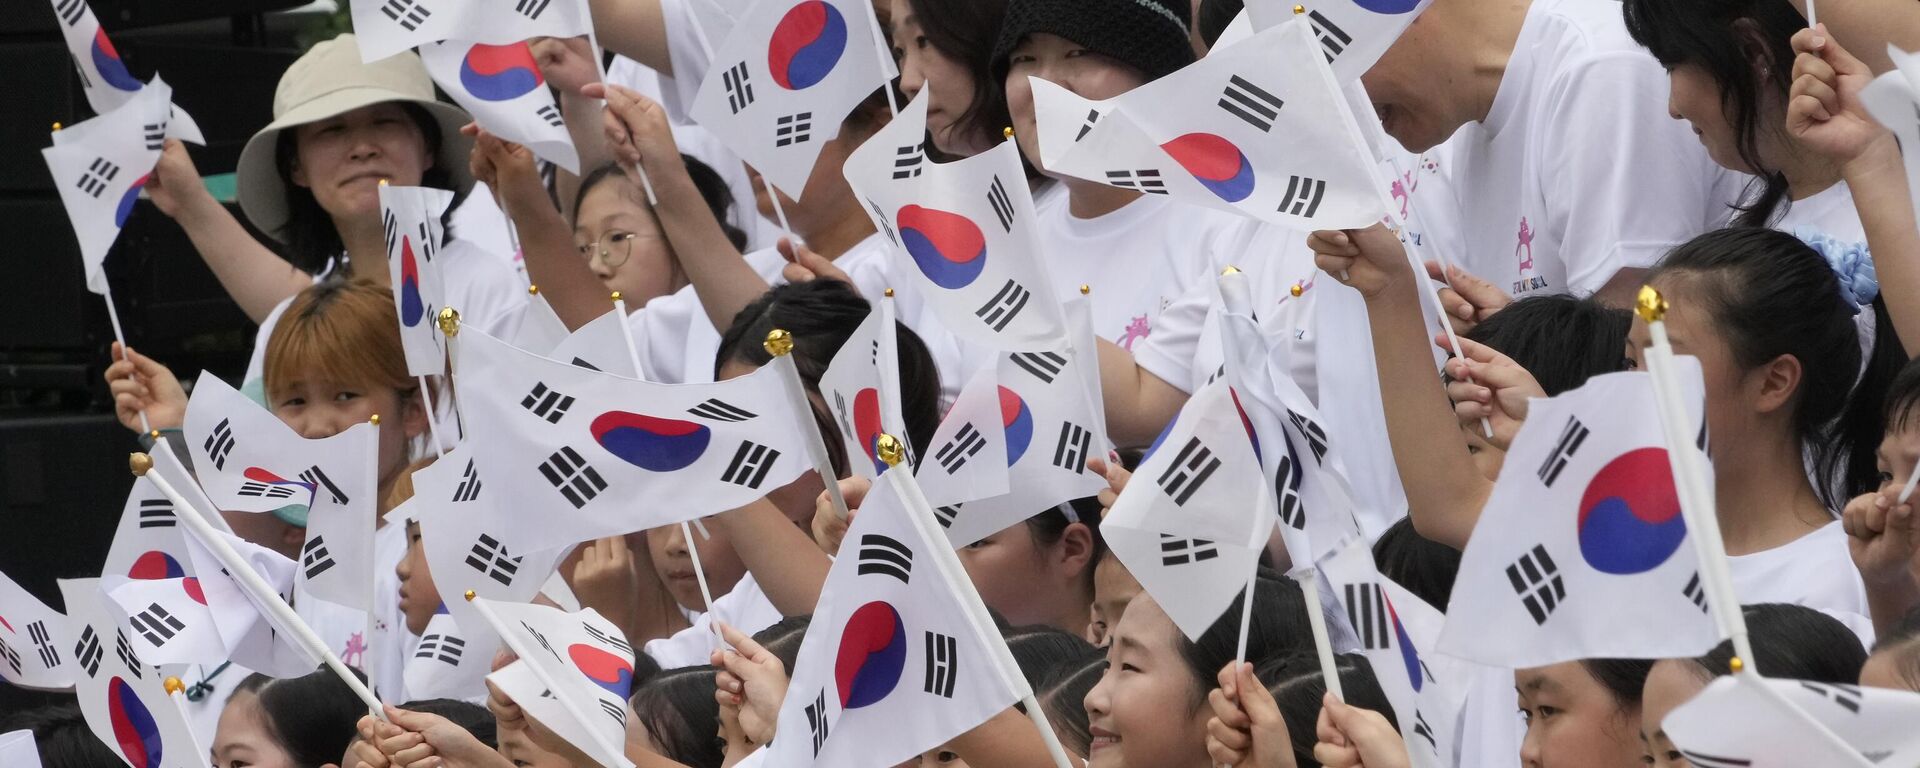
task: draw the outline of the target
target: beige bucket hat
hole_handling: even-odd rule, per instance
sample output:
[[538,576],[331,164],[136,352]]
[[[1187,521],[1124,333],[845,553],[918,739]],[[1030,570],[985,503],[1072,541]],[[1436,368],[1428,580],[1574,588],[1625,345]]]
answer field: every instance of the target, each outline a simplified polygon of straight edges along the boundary
[[457,192],[465,192],[474,184],[468,168],[472,141],[458,132],[472,118],[460,108],[437,100],[432,82],[418,56],[410,51],[371,63],[363,63],[353,34],[343,34],[318,44],[289,66],[277,85],[273,105],[273,121],[249,139],[240,156],[236,173],[237,195],[243,211],[255,226],[277,239],[283,239],[288,222],[287,187],[276,168],[278,137],[283,130],[337,116],[363,107],[386,102],[407,102],[419,105],[433,117],[440,130],[437,166],[451,175]]

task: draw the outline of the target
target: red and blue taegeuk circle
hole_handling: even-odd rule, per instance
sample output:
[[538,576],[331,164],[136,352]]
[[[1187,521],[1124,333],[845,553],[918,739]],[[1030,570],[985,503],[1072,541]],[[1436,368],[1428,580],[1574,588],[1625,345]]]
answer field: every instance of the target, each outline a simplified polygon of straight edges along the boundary
[[410,236],[402,235],[400,239],[400,275],[399,298],[400,319],[403,325],[410,328],[417,327],[424,320],[425,308],[420,288],[420,280],[418,264]]
[[603,649],[587,644],[575,643],[568,647],[568,656],[572,664],[594,684],[623,700],[631,693],[634,672],[631,662]]
[[1650,571],[1666,562],[1684,542],[1686,533],[1666,450],[1650,446],[1629,451],[1611,460],[1590,480],[1580,502],[1577,525],[1579,546],[1584,560],[1595,569],[1612,575],[1631,575]]
[[873,601],[860,606],[848,619],[842,632],[835,665],[835,678],[842,709],[857,709],[877,703],[887,697],[898,683],[905,665],[907,652],[904,626],[896,609],[885,601]]
[[165,744],[156,719],[134,689],[124,680],[116,676],[110,679],[106,691],[109,722],[115,742],[125,758],[135,768],[162,768]]
[[873,463],[876,474],[886,472],[887,466],[878,456],[878,440],[883,431],[878,391],[873,388],[864,388],[855,394],[852,418],[856,433],[856,437],[867,456]]
[[802,90],[818,84],[834,70],[847,48],[849,27],[846,19],[834,5],[823,0],[806,0],[790,8],[775,27],[768,45],[768,66],[775,83],[786,90]]
[[127,577],[137,580],[154,580],[185,577],[185,572],[181,564],[171,554],[158,550],[150,550],[138,556],[129,567]]
[[999,396],[1007,453],[1007,463],[1009,467],[1017,463],[1029,446],[1034,432],[1034,416],[1028,405],[1019,394],[1002,385],[999,389]]
[[1377,14],[1390,15],[1398,15],[1410,12],[1419,6],[1421,0],[1353,0],[1354,4],[1366,10]]
[[90,57],[96,70],[108,85],[121,91],[135,92],[141,89],[142,83],[134,78],[126,67],[119,53],[103,29],[99,29],[96,33],[90,48]]
[[116,207],[115,216],[116,227],[123,227],[130,216],[142,189],[152,175],[146,174],[137,178],[123,195]]
[[1247,156],[1235,145],[1224,137],[1208,133],[1189,133],[1162,144],[1162,149],[1177,162],[1203,186],[1226,202],[1235,203],[1244,200],[1252,194],[1256,182],[1255,173]]
[[908,204],[898,211],[896,218],[903,246],[922,273],[937,286],[948,289],[964,288],[980,276],[986,263],[986,239],[980,227],[966,217],[955,213]]
[[604,449],[632,465],[654,472],[673,472],[690,466],[703,455],[711,440],[711,429],[698,423],[622,411],[609,411],[595,418],[589,428],[594,438]]
[[538,66],[525,41],[508,45],[475,44],[471,47],[461,62],[459,73],[461,85],[477,98],[490,102],[508,101],[529,94],[544,83]]
[[1383,594],[1382,600],[1386,608],[1395,637],[1397,646],[1413,691],[1419,693],[1424,686],[1424,675],[1418,650],[1399,618],[1391,603]]

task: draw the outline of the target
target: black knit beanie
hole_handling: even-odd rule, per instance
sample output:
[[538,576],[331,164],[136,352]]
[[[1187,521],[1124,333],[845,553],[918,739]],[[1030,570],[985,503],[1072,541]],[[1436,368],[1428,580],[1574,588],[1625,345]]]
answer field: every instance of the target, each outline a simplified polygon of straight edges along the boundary
[[1185,0],[1010,0],[994,50],[992,72],[997,82],[1003,83],[1010,68],[1008,58],[1023,38],[1035,33],[1051,33],[1139,69],[1150,82],[1196,61],[1188,35],[1191,5]]

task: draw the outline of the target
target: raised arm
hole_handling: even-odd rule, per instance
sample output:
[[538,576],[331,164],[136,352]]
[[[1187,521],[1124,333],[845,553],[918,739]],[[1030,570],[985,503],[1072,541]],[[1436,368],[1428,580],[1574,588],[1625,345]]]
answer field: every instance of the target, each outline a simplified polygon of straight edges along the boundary
[[179,223],[202,258],[227,293],[252,321],[260,324],[278,304],[312,284],[313,278],[260,243],[205,187],[201,176],[180,140],[168,139],[161,157],[145,188],[149,197],[161,211]]
[[601,82],[587,38],[539,38],[529,42],[544,77],[559,93],[559,104],[572,142],[579,156],[580,176],[557,168],[555,178],[555,196],[564,217],[572,221],[577,215],[572,209],[582,177],[612,159],[606,147],[602,113],[605,104],[598,99],[585,96],[581,91],[586,85]]
[[1101,339],[1097,341],[1101,384],[1109,438],[1121,448],[1142,447],[1148,445],[1177,414],[1189,397],[1188,393],[1138,365],[1128,351],[1107,340]]
[[559,319],[573,331],[605,313],[609,307],[607,289],[578,255],[570,226],[551,202],[535,168],[532,153],[522,146],[508,143],[483,131],[477,131],[471,164],[474,177],[499,192],[502,204],[517,230],[528,276],[547,298]]
[[662,2],[682,2],[686,0],[590,0],[594,26],[600,42],[606,49],[635,60],[670,77],[673,73]]
[[743,507],[723,513],[708,520],[707,525],[725,525],[735,550],[769,600],[783,616],[811,614],[818,600],[832,562],[804,531],[769,501],[762,499]]

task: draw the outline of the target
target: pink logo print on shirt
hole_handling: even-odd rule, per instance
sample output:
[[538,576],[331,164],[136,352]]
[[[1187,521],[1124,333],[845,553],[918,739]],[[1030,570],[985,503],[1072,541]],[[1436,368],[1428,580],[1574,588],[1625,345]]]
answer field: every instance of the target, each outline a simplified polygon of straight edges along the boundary
[[1147,338],[1150,334],[1150,324],[1147,315],[1140,315],[1131,319],[1122,336],[1117,342],[1118,345],[1130,351],[1137,341]]
[[363,668],[364,656],[367,647],[362,633],[355,632],[351,635],[344,647],[341,657],[342,663],[350,667]]
[[1524,273],[1530,271],[1534,268],[1534,259],[1531,249],[1534,233],[1524,215],[1520,221],[1515,255],[1519,263],[1519,270]]

